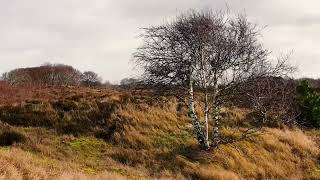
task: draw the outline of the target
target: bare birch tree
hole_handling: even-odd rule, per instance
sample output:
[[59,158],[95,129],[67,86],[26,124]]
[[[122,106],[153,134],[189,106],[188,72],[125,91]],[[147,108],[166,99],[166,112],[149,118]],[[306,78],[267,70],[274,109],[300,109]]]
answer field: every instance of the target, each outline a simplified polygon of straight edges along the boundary
[[[206,149],[210,147],[210,141],[212,147],[216,148],[220,143],[221,139],[219,131],[220,121],[220,107],[225,104],[230,97],[238,95],[238,89],[242,87],[243,83],[252,79],[271,76],[282,76],[287,74],[291,69],[287,64],[287,58],[280,58],[276,63],[272,63],[269,57],[270,52],[264,48],[259,39],[260,34],[260,30],[257,25],[249,22],[244,15],[232,16],[226,13],[205,11],[201,12],[190,11],[185,14],[180,15],[173,21],[163,25],[146,28],[142,35],[143,43],[134,55],[135,61],[144,68],[144,76],[148,83],[166,85],[173,85],[189,92],[189,115],[192,121],[194,131],[200,145]],[[195,89],[203,94],[202,101],[204,105],[203,111],[204,117],[197,117],[194,106],[195,106],[194,91]],[[209,120],[211,116],[214,129],[213,128],[212,138],[209,138]],[[204,128],[200,124],[202,118],[204,122]]]

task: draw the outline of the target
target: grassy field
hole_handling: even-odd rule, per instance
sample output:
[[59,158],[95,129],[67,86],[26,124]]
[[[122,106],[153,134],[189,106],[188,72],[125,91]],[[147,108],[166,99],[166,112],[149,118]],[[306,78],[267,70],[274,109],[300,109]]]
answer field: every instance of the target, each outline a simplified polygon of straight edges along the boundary
[[[186,108],[173,97],[158,97],[149,92],[135,92],[119,90],[67,87],[62,88],[44,87],[31,90],[17,89],[15,98],[2,97],[0,109],[0,165],[0,179],[150,179],[154,178],[159,179],[320,179],[320,130],[303,130],[296,128],[263,128],[261,132],[250,138],[238,142],[221,145],[219,149],[205,152],[199,149],[193,136]],[[239,136],[239,129],[247,127],[247,110],[235,107],[224,108],[222,133],[224,137],[234,138]],[[11,91],[6,89],[2,91]]]

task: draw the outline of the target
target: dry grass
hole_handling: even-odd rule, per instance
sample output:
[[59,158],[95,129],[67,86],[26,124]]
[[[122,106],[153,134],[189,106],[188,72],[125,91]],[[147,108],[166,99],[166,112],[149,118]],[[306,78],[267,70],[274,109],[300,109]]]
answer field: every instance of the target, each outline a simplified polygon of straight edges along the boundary
[[[222,145],[217,151],[205,152],[199,150],[193,136],[186,108],[180,106],[176,99],[172,97],[155,98],[147,94],[145,97],[140,95],[133,95],[129,92],[122,92],[111,90],[94,90],[86,88],[80,89],[69,87],[56,89],[52,88],[42,91],[50,93],[44,96],[41,92],[34,97],[43,105],[24,109],[25,112],[57,111],[52,104],[62,100],[62,107],[72,109],[62,114],[61,105],[58,113],[63,115],[62,120],[72,121],[74,113],[80,111],[86,116],[92,116],[91,112],[96,114],[105,113],[106,125],[99,125],[100,139],[95,138],[94,128],[88,133],[84,133],[77,136],[60,132],[53,128],[13,126],[0,124],[0,132],[8,128],[17,131],[27,137],[24,143],[16,144],[9,148],[0,148],[0,179],[153,179],[254,179],[320,179],[320,165],[319,144],[315,144],[320,136],[318,130],[304,132],[298,129],[283,128],[285,129],[266,128],[259,135],[239,142]],[[225,108],[223,116],[224,124],[223,132],[224,136],[239,136],[237,126],[246,127],[250,125],[246,121],[248,110],[237,108]],[[113,104],[117,104],[115,110],[109,107]],[[88,108],[90,111],[83,111]],[[78,126],[83,128],[87,126]]]
[[54,176],[54,171],[56,171],[54,167],[47,164],[43,165],[43,161],[42,163],[39,159],[33,157],[32,154],[28,153],[16,148],[12,148],[14,149],[1,149],[0,154],[0,165],[1,163],[0,172],[1,175],[0,178],[3,179],[47,179],[50,177]]
[[[145,166],[152,164],[154,170],[158,170],[169,169],[173,171],[180,172],[186,177],[198,179],[235,179],[258,178],[276,179],[287,178],[292,179],[311,178],[317,178],[319,169],[319,149],[314,141],[299,129],[277,129],[265,128],[263,132],[257,136],[240,142],[221,146],[221,148],[208,157],[197,157],[202,155],[191,153],[194,149],[195,143],[192,139],[191,129],[188,125],[188,118],[184,117],[180,117],[176,110],[177,103],[173,100],[167,103],[168,107],[159,107],[155,106],[147,108],[142,108],[136,105],[129,105],[122,109],[119,113],[123,119],[127,119],[122,130],[123,134],[119,135],[119,141],[133,149],[146,149],[146,154],[139,154],[139,160],[135,159],[135,155],[129,153],[123,154],[121,159],[125,159],[129,160],[131,165],[141,164]],[[248,126],[244,120],[246,111],[241,111],[241,109],[224,109],[226,121],[231,121],[231,127],[223,129],[224,135],[232,134],[239,129],[232,126]],[[159,154],[167,158],[168,164],[154,160],[154,158]],[[187,163],[179,163],[179,157],[183,157]],[[150,158],[142,158],[146,156]]]
[[65,179],[72,180],[123,180],[128,179],[121,176],[115,173],[109,172],[103,172],[97,175],[91,176],[85,175],[87,174],[79,173],[65,172],[57,179],[62,180],[67,180]]
[[315,178],[313,174],[316,170],[317,164],[317,159],[319,156],[319,150],[311,139],[299,130],[296,129],[292,130],[266,129],[264,133],[258,137],[253,138],[250,140],[240,142],[230,145],[223,145],[218,151],[214,153],[215,164],[223,168],[241,175],[246,178],[249,177],[275,179],[283,178],[300,179],[304,177]]
[[94,175],[90,175],[76,171],[72,168],[62,164],[61,162],[44,158],[36,157],[35,155],[28,153],[16,148],[10,149],[1,149],[0,154],[0,161],[1,165],[0,170],[0,179],[7,180],[17,180],[28,179],[32,180],[43,179],[59,179],[63,180],[67,179],[82,180],[101,180],[105,179],[116,180],[122,180],[126,178],[114,172],[102,172],[98,174]]

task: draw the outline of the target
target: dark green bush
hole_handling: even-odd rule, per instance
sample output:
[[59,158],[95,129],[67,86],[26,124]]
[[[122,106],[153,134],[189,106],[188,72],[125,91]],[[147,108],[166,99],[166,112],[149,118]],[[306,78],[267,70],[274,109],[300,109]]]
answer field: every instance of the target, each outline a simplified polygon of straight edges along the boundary
[[0,107],[0,117],[1,121],[5,122],[11,125],[29,127],[29,126],[34,127],[52,127],[54,124],[57,118],[58,118],[56,112],[49,108],[47,110],[47,107],[40,104],[36,105],[35,106],[31,108],[29,104],[25,104],[27,105],[11,106],[4,106]]
[[94,134],[95,137],[99,139],[102,139],[108,141],[110,140],[112,136],[112,132],[111,132],[104,130],[97,130]]
[[[117,102],[109,101],[111,102],[105,102],[81,100],[77,101],[69,100],[58,100],[50,102],[34,101],[30,101],[15,106],[9,105],[0,107],[0,117],[1,121],[13,126],[30,127],[43,127],[57,130],[60,133],[67,134],[80,135],[88,133],[92,133],[96,127],[104,129],[104,128],[114,112],[118,109],[119,106]],[[105,136],[104,139],[109,139],[108,133],[105,135],[99,135],[101,136]]]
[[10,146],[17,143],[24,143],[26,141],[26,137],[22,134],[18,132],[14,131],[6,131],[0,134],[0,146]]
[[64,113],[64,117],[58,121],[58,122],[55,128],[60,132],[63,133],[68,134],[72,134],[77,136],[91,131],[94,126],[94,124],[91,119],[92,116],[87,112],[86,111],[72,110],[72,111]]
[[298,103],[301,114],[298,118],[299,123],[303,125],[304,126],[315,128],[320,128],[320,96],[316,91],[315,89],[311,87],[307,81],[302,81],[298,87],[297,88],[298,97],[297,98]]
[[58,101],[54,103],[53,102],[53,107],[54,109],[66,112],[73,110],[77,110],[79,105],[78,104],[76,101],[68,100],[60,100],[62,101]]

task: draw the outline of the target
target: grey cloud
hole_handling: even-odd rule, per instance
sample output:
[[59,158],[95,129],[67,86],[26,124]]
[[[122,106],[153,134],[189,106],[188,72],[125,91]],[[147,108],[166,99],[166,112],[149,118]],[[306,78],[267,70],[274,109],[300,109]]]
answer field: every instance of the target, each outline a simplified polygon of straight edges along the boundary
[[0,5],[0,63],[0,73],[16,67],[33,66],[41,64],[48,61],[69,64],[83,70],[87,69],[96,71],[106,79],[113,81],[118,81],[126,76],[134,75],[133,64],[129,61],[133,52],[140,42],[137,36],[142,32],[139,28],[161,23],[184,11],[191,9],[218,9],[225,8],[227,3],[233,13],[245,12],[252,20],[268,27],[263,33],[266,46],[275,51],[294,49],[293,61],[300,62],[300,72],[315,74],[320,77],[320,72],[314,72],[314,67],[320,67],[320,56],[317,52],[320,46],[318,32],[320,32],[319,20],[320,14],[319,10],[320,4],[319,0],[309,0],[308,3],[296,0],[194,0],[164,0],[160,1],[148,0],[59,0],[52,1],[47,0],[1,0]]
[[309,16],[303,17],[297,20],[297,25],[307,26],[314,25],[320,25],[320,15],[313,17],[307,17]]

